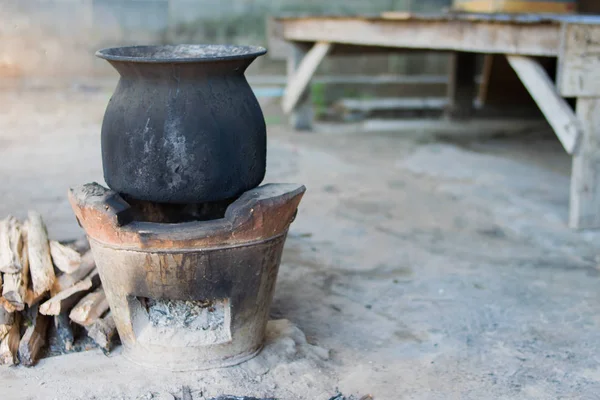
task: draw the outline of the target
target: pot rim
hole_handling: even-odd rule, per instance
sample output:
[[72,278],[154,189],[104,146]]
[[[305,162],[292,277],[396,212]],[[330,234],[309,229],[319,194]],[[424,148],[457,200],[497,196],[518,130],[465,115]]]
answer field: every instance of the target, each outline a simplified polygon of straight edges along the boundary
[[[267,49],[261,46],[241,45],[201,44],[180,44],[176,45],[142,45],[128,46],[105,48],[97,51],[95,55],[100,58],[110,61],[115,61],[141,63],[198,63],[245,59],[255,58],[267,53]],[[155,55],[160,52],[164,52],[160,55]],[[200,55],[203,51],[205,55]]]

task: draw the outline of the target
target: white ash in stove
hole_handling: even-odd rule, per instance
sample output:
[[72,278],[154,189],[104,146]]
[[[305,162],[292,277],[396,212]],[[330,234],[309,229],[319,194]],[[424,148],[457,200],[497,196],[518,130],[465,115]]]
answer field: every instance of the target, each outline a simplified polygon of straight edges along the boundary
[[206,301],[184,301],[164,299],[137,298],[132,304],[134,320],[134,328],[140,342],[152,345],[158,345],[166,342],[177,347],[201,346],[231,342],[231,332],[230,328],[231,322],[229,299]]
[[153,299],[146,299],[146,307],[150,323],[155,327],[167,327],[194,330],[201,330],[205,331],[222,329],[225,322],[225,311],[224,302],[200,301],[157,300]]

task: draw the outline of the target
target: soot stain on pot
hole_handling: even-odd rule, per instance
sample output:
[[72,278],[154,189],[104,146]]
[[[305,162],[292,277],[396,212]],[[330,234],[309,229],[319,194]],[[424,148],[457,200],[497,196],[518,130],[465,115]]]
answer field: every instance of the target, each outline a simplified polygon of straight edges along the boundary
[[170,181],[166,182],[169,190],[176,190],[187,183],[187,167],[194,162],[194,155],[189,153],[183,129],[183,123],[181,114],[177,110],[177,105],[175,103],[177,99],[177,94],[167,103],[167,115],[164,125],[164,146],[167,151],[166,167],[170,172]]
[[110,61],[120,74],[120,82],[107,108],[102,126],[103,160],[105,180],[112,189],[135,199],[160,203],[183,204],[212,202],[234,197],[260,184],[264,177],[266,162],[266,129],[263,116],[256,98],[243,74],[247,66],[257,57],[265,53],[266,49],[249,46],[194,45],[140,46],[100,50],[97,55]]

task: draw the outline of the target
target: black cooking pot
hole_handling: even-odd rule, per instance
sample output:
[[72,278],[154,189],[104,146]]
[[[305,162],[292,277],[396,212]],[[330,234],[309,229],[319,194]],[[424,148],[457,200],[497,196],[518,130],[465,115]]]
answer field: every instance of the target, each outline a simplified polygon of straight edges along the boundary
[[96,55],[110,62],[122,76],[105,112],[102,128],[102,155],[105,181],[113,190],[135,199],[155,202],[184,204],[217,201],[235,197],[259,185],[264,178],[266,163],[266,129],[263,114],[256,98],[243,73],[255,58],[266,53],[265,48],[248,46],[210,45],[175,45],[171,46],[135,46],[99,50]]

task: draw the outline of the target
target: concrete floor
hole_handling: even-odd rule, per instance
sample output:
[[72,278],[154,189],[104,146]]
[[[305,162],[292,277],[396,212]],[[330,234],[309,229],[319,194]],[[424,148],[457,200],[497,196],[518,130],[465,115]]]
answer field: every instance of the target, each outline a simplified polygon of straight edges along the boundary
[[[144,370],[125,361],[118,351],[109,358],[96,351],[46,359],[34,368],[0,368],[1,399],[179,399],[181,384],[191,387],[194,400],[222,394],[273,396],[282,399],[329,399],[338,389],[348,396],[372,395],[376,399],[515,399],[596,398],[600,392],[600,309],[598,232],[573,232],[566,228],[570,161],[555,138],[546,131],[525,133],[511,138],[470,139],[460,135],[438,141],[422,129],[382,133],[322,126],[315,134],[297,134],[280,125],[269,127],[269,182],[303,182],[308,189],[287,242],[273,306],[267,348],[255,359],[241,366],[208,372],[180,374]],[[64,195],[69,185],[102,179],[99,149],[100,120],[110,92],[3,93],[0,99],[0,216],[11,213],[22,217],[31,207],[43,213],[53,238],[72,239],[81,235]]]

